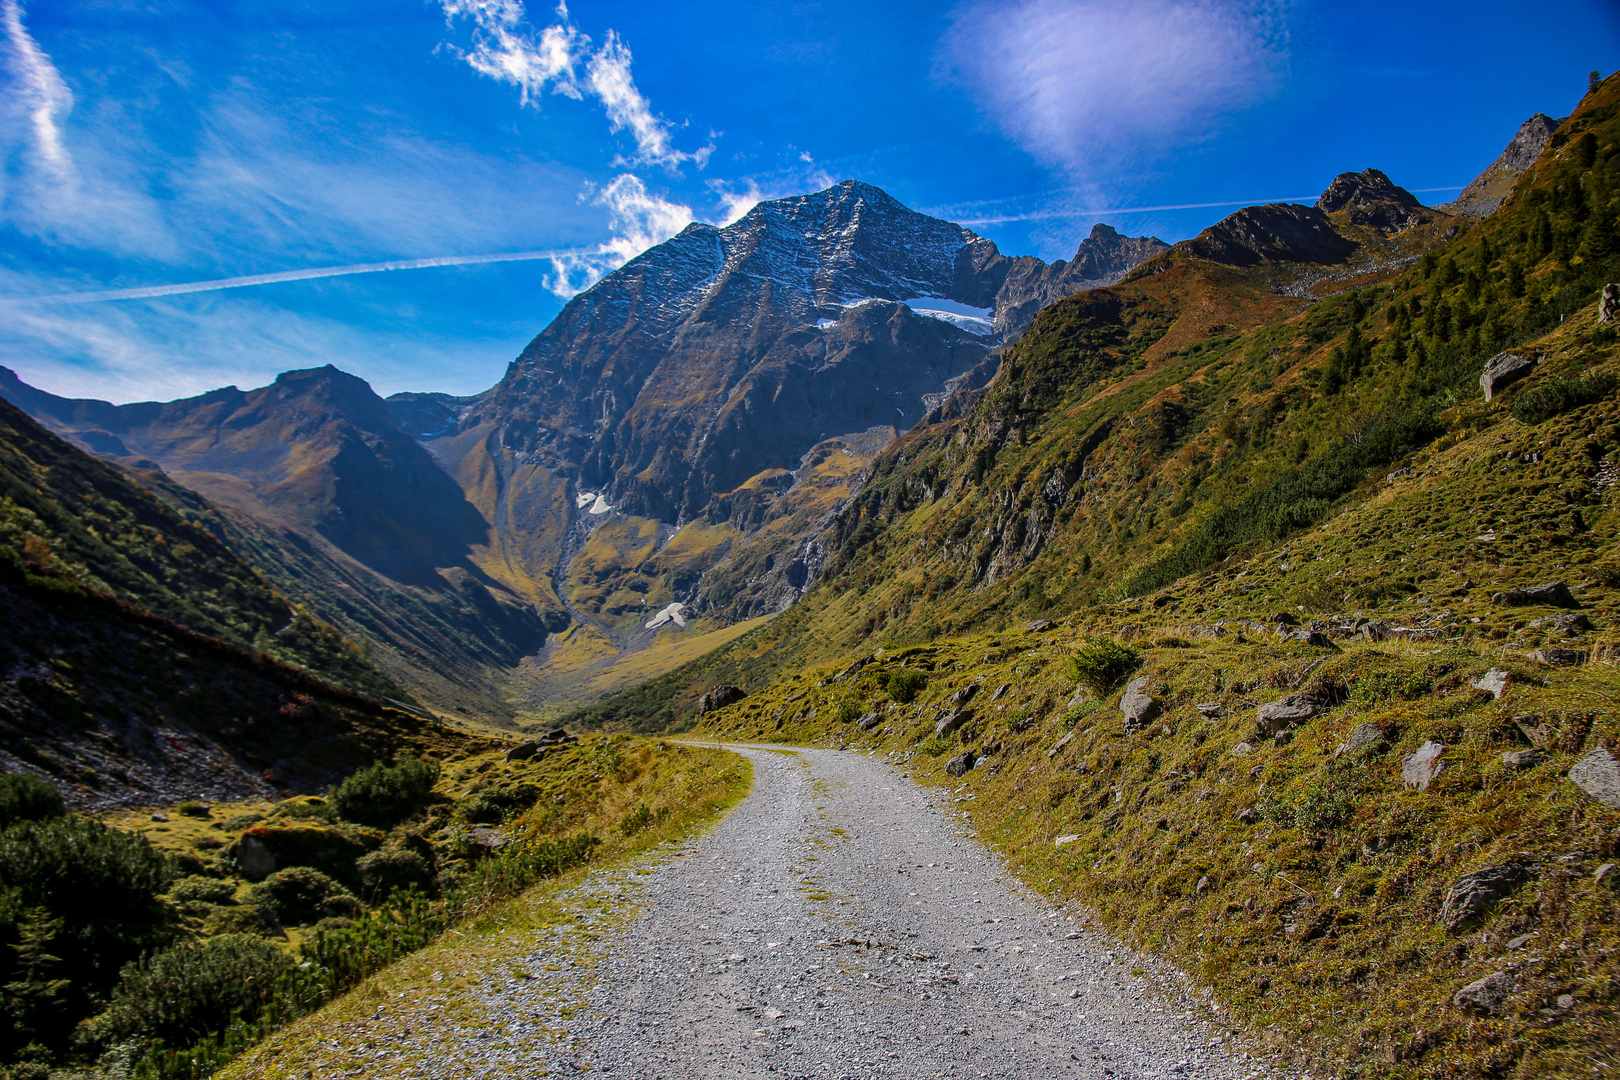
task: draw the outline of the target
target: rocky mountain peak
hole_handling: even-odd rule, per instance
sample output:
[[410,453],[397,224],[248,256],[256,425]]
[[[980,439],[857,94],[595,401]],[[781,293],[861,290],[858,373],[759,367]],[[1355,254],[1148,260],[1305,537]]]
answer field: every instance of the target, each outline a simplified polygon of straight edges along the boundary
[[1394,184],[1385,173],[1375,168],[1369,168],[1360,173],[1345,172],[1335,178],[1317,201],[1316,207],[1328,213],[1343,212],[1350,224],[1379,229],[1386,233],[1395,233],[1431,219],[1423,212],[1422,205],[1409,191]]
[[1474,217],[1484,217],[1494,212],[1511,191],[1516,181],[1537,159],[1544,150],[1554,133],[1568,118],[1555,119],[1538,112],[1525,121],[1496,160],[1464,188],[1454,202],[1437,207],[1443,211]]
[[1196,257],[1235,266],[1253,266],[1265,260],[1316,263],[1338,262],[1355,250],[1356,244],[1336,231],[1326,212],[1318,207],[1284,203],[1274,203],[1242,209],[1202,231],[1193,240],[1185,242],[1185,250]]

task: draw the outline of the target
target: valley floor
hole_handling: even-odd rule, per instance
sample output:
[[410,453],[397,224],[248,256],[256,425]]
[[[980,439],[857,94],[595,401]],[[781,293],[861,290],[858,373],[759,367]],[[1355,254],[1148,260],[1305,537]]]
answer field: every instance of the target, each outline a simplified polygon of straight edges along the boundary
[[754,790],[710,834],[640,862],[593,873],[538,914],[462,941],[447,939],[288,1032],[230,1071],[232,1076],[507,1076],[596,1072],[629,1077],[1118,1077],[1254,1078],[1273,1071],[1242,1052],[1196,1002],[1178,991],[1178,975],[1088,926],[1079,912],[1052,911],[1017,886],[1003,864],[963,831],[945,793],[925,790],[882,761],[831,750],[733,746],[754,765]]

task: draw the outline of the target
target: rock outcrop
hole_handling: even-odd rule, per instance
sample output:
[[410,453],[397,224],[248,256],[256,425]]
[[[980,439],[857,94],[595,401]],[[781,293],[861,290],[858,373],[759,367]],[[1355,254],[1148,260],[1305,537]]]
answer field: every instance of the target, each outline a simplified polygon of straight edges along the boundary
[[1536,358],[1509,352],[1500,352],[1486,362],[1479,381],[1485,400],[1490,401],[1506,387],[1530,375],[1538,364]]
[[1342,261],[1356,249],[1357,244],[1336,231],[1326,212],[1318,208],[1284,203],[1272,203],[1240,210],[1199,233],[1185,248],[1190,254],[1213,262],[1242,267],[1253,266],[1267,260],[1307,263],[1332,263]]
[[1564,121],[1538,113],[1523,123],[1501,155],[1463,190],[1455,201],[1436,207],[1442,211],[1472,217],[1483,217],[1495,212],[1512,189],[1519,176],[1531,166],[1544,150],[1552,135]]
[[1346,172],[1336,177],[1316,203],[1316,207],[1330,214],[1343,212],[1349,224],[1373,228],[1390,235],[1432,220],[1419,201],[1409,191],[1394,184],[1386,174],[1373,167],[1360,173]]

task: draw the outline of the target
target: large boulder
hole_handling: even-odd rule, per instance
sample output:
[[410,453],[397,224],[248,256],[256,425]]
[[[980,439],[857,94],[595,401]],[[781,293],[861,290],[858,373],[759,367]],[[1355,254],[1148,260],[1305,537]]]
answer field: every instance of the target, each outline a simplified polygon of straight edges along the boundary
[[1532,373],[1537,363],[1536,358],[1503,351],[1487,360],[1479,380],[1486,401],[1491,401],[1498,392]]
[[1567,608],[1576,608],[1580,606],[1564,582],[1553,582],[1540,585],[1517,587],[1494,594],[1491,602],[1498,606],[1518,606],[1543,605]]
[[1130,733],[1144,728],[1162,712],[1158,701],[1146,693],[1149,677],[1143,676],[1129,682],[1120,702],[1120,708],[1124,717],[1126,733]]
[[1447,931],[1455,932],[1486,913],[1490,907],[1503,899],[1532,876],[1531,868],[1518,864],[1511,863],[1484,868],[1462,876],[1453,883],[1446,896],[1441,915],[1441,923]]
[[1609,750],[1599,747],[1582,757],[1568,772],[1568,778],[1594,799],[1610,807],[1620,808],[1620,764]]
[[954,777],[960,777],[973,768],[976,758],[976,753],[970,750],[948,760],[946,767],[947,773]]
[[713,688],[698,699],[698,710],[700,716],[713,712],[742,700],[747,696],[744,691],[733,685],[723,684]]
[[1600,325],[1611,323],[1620,317],[1620,284],[1608,283],[1603,287],[1598,307],[1597,320]]

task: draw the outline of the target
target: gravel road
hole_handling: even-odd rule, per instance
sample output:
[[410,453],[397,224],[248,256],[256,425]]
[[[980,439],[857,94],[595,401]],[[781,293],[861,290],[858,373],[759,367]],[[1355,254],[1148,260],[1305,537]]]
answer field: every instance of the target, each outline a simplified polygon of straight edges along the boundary
[[736,746],[755,765],[753,792],[709,833],[633,867],[597,872],[572,891],[578,915],[538,932],[500,938],[500,958],[466,959],[475,972],[464,994],[401,993],[367,1025],[337,1037],[345,1051],[311,1064],[315,1075],[471,1077],[603,1074],[632,1078],[931,1077],[1255,1078],[1276,1076],[1271,1067],[1225,1043],[1190,1000],[1173,992],[1173,973],[1023,892],[998,861],[953,819],[948,792],[921,789],[881,760],[829,750]]

